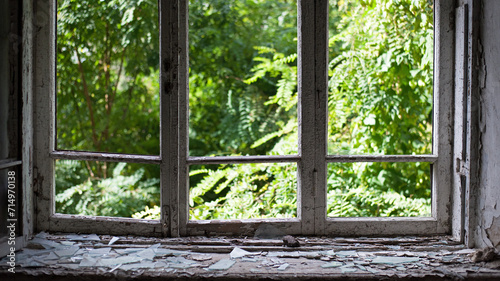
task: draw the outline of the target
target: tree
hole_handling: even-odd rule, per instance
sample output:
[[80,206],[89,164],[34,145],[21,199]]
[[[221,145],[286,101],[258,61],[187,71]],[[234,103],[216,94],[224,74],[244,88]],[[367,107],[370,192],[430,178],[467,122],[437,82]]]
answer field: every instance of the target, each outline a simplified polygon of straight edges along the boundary
[[[297,153],[297,97],[296,2],[255,0],[207,1],[190,0],[190,29],[190,155],[288,155]],[[332,0],[330,16],[329,116],[328,135],[330,154],[426,154],[431,152],[432,118],[432,56],[433,50],[432,3],[425,0]],[[105,2],[60,0],[58,27],[58,148],[148,154],[158,154],[158,29],[155,3],[142,0],[129,1],[119,0]],[[296,217],[296,165],[249,164],[245,165],[205,165],[190,167],[190,215],[192,219]],[[426,163],[330,163],[328,167],[328,215],[333,216],[420,216],[430,214],[430,165]],[[159,218],[158,167],[66,161],[57,161],[57,211],[91,214]]]
[[252,70],[259,62],[254,59],[260,52],[257,46],[275,49],[286,55],[296,53],[296,1],[232,0],[218,0],[210,1],[190,0],[189,13],[190,99],[190,154],[199,156],[216,155],[226,155],[267,154],[275,142],[270,142],[258,147],[252,147],[252,143],[264,136],[279,129],[278,123],[286,123],[296,111],[284,111],[275,104],[266,104],[270,97],[275,95],[279,78],[275,75],[269,75],[255,83],[245,83],[252,75]]
[[[432,4],[424,0],[417,1],[395,0],[371,1],[352,0],[348,1],[331,1],[331,19],[338,20],[330,25],[330,30],[338,32],[330,37],[331,60],[330,64],[329,119],[329,153],[334,154],[425,154],[431,152],[432,120],[432,63],[433,45]],[[328,165],[328,215],[333,216],[421,216],[430,214],[430,165],[425,163],[333,163]],[[262,206],[258,204],[260,196],[252,188],[241,189],[242,181],[230,176],[245,174],[244,169],[222,166],[216,172],[208,171],[202,181],[192,189],[192,218],[224,218],[231,207],[225,202],[238,202],[254,194],[253,208],[258,208],[247,217],[294,216],[296,212],[295,200],[282,214],[276,214],[277,205]],[[294,54],[286,57],[273,50],[266,50],[273,55],[272,59],[259,56],[253,58],[260,63],[252,69],[255,75],[245,81],[252,83],[272,77],[280,77],[279,85],[296,85],[296,76],[290,75]],[[295,127],[288,131],[282,122],[280,129],[265,136],[252,145],[260,145],[270,140],[278,141],[269,154],[294,154],[291,148],[296,140],[293,136]],[[267,102],[288,109],[295,101],[289,98],[292,91],[279,87]],[[273,181],[280,182],[281,173],[265,175]],[[283,101],[290,101],[285,104],[279,102],[283,92],[289,93]],[[253,169],[253,174],[266,173],[264,169]],[[206,196],[214,193],[221,196]],[[262,52],[266,48],[256,48]],[[201,171],[193,171],[194,175]]]
[[[159,154],[159,102],[158,69],[159,51],[157,1],[132,0],[92,1],[58,0],[57,41],[57,149],[70,150],[99,151],[119,153]],[[153,165],[124,164],[86,161],[56,161],[56,211],[81,214],[129,216],[133,213],[159,203],[159,169]]]
[[[58,149],[101,151],[121,153],[159,154],[159,100],[157,75],[159,55],[158,46],[158,19],[156,2],[139,0],[87,1],[64,0],[59,2],[58,14],[57,69],[57,85]],[[101,171],[100,175],[105,176]]]

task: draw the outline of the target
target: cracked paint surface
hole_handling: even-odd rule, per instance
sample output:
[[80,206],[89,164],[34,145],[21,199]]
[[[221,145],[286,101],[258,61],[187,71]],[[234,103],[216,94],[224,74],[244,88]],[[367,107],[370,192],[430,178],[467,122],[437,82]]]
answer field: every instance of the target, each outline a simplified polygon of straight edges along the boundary
[[497,66],[500,65],[500,33],[497,32],[500,25],[500,18],[497,16],[500,12],[500,7],[497,0],[484,0],[482,3],[480,21],[481,19],[481,27],[479,39],[480,62],[479,73],[480,101],[479,122],[480,134],[480,183],[477,214],[478,220],[476,243],[476,247],[484,247],[488,246],[499,247],[500,241],[500,167],[500,128],[499,124],[500,120],[500,68]]
[[[197,237],[175,238],[118,237],[106,235],[50,234],[42,232],[35,236],[28,244],[27,248],[16,253],[16,274],[26,277],[41,278],[45,277],[84,275],[91,279],[112,276],[117,279],[130,277],[147,279],[152,277],[171,278],[236,278],[278,278],[322,276],[343,278],[347,275],[363,278],[384,278],[393,279],[417,277],[441,277],[462,279],[471,276],[479,276],[500,278],[500,259],[489,262],[472,262],[470,256],[474,251],[446,237],[359,238],[355,239],[302,237],[296,238],[301,242],[301,247],[284,247],[282,239],[252,239],[219,237],[215,238]],[[0,263],[2,270],[7,264],[8,258],[4,258]]]

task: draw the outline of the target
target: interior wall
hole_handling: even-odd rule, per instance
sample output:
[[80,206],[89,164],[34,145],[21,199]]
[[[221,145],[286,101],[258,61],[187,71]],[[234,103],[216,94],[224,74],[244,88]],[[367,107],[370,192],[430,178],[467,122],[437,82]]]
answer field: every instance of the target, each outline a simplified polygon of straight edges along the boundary
[[478,198],[477,219],[475,247],[481,247],[493,246],[500,250],[500,0],[483,0],[481,9],[480,40],[479,46],[480,56],[479,82],[480,92],[479,105],[480,159],[479,174],[480,180]]

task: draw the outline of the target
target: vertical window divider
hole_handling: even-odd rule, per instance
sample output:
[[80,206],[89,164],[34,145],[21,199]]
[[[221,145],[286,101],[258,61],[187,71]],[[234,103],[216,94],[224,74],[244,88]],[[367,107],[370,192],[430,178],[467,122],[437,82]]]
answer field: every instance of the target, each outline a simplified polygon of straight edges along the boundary
[[314,58],[315,64],[315,127],[314,145],[315,151],[315,169],[314,178],[315,218],[315,234],[320,235],[324,234],[324,227],[327,215],[326,210],[327,202],[326,198],[327,172],[327,165],[326,161],[327,151],[328,99],[328,30],[329,0],[319,0],[315,2],[315,38],[314,42],[315,48]]
[[163,235],[175,237],[179,236],[178,219],[178,206],[179,202],[178,183],[178,132],[179,124],[178,103],[179,89],[178,85],[179,55],[178,51],[179,47],[178,36],[179,36],[178,9],[178,0],[163,0],[159,1],[160,39],[160,150],[161,162],[160,166],[161,176],[160,184],[161,192],[161,215],[160,219]]
[[316,67],[315,63],[316,59],[315,54],[316,49],[315,44],[315,1],[298,0],[298,18],[297,22],[298,42],[298,127],[299,134],[298,139],[298,148],[301,159],[298,164],[297,216],[301,221],[302,235],[312,235],[315,231],[315,184],[317,184],[315,179],[318,175],[316,156],[315,152],[316,148],[316,134],[315,130],[316,110],[316,90],[315,75]]
[[[34,222],[36,222],[36,229],[49,229],[51,224],[51,218],[55,212],[55,160],[50,158],[50,152],[55,149],[55,113],[56,85],[55,81],[56,73],[56,59],[55,55],[56,45],[56,0],[41,0],[35,2],[33,8],[34,12],[33,17],[45,17],[47,21],[37,22],[35,27],[37,28],[35,39],[33,46],[33,69],[38,69],[34,72],[33,79],[34,103],[36,107],[34,111],[35,116],[33,126],[36,130],[36,135],[34,136],[33,159],[33,193],[36,199],[36,203],[34,209]],[[37,38],[45,38],[48,40],[40,40]]]
[[189,110],[189,69],[188,65],[189,59],[189,43],[188,39],[189,35],[188,15],[188,1],[179,1],[179,51],[180,55],[179,66],[179,88],[179,148],[179,170],[178,191],[179,197],[178,218],[179,232],[180,236],[186,236],[187,232],[187,225],[189,213],[189,168],[187,161],[189,150],[189,130],[188,116]]
[[433,149],[432,153],[439,156],[437,160],[433,165],[431,173],[432,183],[432,191],[431,200],[433,217],[437,220],[436,233],[443,232],[450,230],[451,208],[446,206],[451,199],[451,184],[453,180],[451,172],[453,155],[453,111],[454,71],[450,71],[454,66],[454,44],[449,44],[454,41],[454,32],[453,22],[454,16],[450,17],[449,12],[454,10],[453,1],[440,0],[435,4],[434,23],[434,77],[433,130]]

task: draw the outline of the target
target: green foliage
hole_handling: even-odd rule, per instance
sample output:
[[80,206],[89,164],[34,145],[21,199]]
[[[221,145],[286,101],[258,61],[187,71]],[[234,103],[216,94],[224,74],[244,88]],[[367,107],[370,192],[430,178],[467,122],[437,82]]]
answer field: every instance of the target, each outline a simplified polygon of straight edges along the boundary
[[430,191],[427,180],[430,169],[429,163],[420,163],[332,163],[328,165],[329,175],[328,179],[327,210],[328,215],[342,217],[357,216],[430,216]]
[[[159,179],[143,179],[145,171],[143,167],[130,174],[125,172],[126,163],[119,163],[112,171],[113,177],[104,179],[89,179],[77,185],[72,186],[56,193],[56,208],[58,212],[69,214],[74,214],[98,216],[118,216],[127,217],[134,213],[144,209],[145,201],[152,205],[159,205]],[[62,160],[63,163],[55,172],[67,169],[65,166],[74,167],[76,163],[73,161],[68,162]]]
[[[270,53],[266,57],[256,46],[278,50],[285,55],[296,54],[296,1],[232,0],[217,0],[209,1],[191,0],[189,7],[190,32],[189,36],[190,76],[189,82],[190,92],[190,128],[189,132],[190,142],[190,154],[202,156],[215,155],[261,155],[269,152],[277,140],[275,139],[259,146],[251,146],[254,142],[268,134],[276,131],[294,115],[294,111],[285,112],[276,104],[266,104],[270,97],[275,96],[279,77],[275,75],[268,75],[254,83],[246,83],[251,76],[256,65],[262,63],[256,57],[270,61],[272,57]],[[281,79],[286,82],[294,80]]]
[[330,62],[330,86],[329,107],[330,111],[329,136],[329,153],[334,154],[423,154],[431,152],[432,120],[433,23],[432,5],[425,0],[413,1],[391,0],[377,1],[351,1],[347,1],[339,7],[344,13],[338,27],[341,32],[330,38],[330,46],[340,46],[341,53]]
[[[433,17],[432,4],[425,0],[412,1],[394,0],[378,1],[346,1],[338,7],[343,12],[338,27],[339,33],[330,38],[330,45],[337,48],[341,53],[330,61],[329,129],[329,154],[431,154],[432,121]],[[355,175],[343,185],[333,184],[329,186],[329,211],[336,215],[342,214],[341,209],[356,216],[403,215],[429,215],[430,197],[430,169],[428,163],[414,163],[400,164],[398,168],[390,163],[374,163],[357,170]],[[339,179],[344,180],[346,176],[344,164],[329,165],[329,175],[338,174]],[[407,203],[407,209],[398,210],[395,206],[406,200],[416,204]],[[349,209],[337,208],[337,203],[344,205],[349,204]],[[427,207],[420,206],[425,203]]]
[[[232,0],[189,0],[190,43],[190,99],[189,155],[289,155],[298,153],[297,94],[296,1]],[[432,120],[433,24],[432,4],[425,0],[330,0],[330,37],[328,150],[330,154],[426,154],[431,152]],[[158,37],[156,2],[143,0],[81,1],[58,1],[58,148],[125,153],[159,154]],[[189,209],[190,219],[288,218],[297,216],[297,164],[245,164],[241,165],[212,165],[191,167]],[[329,163],[328,168],[327,211],[329,216],[428,216],[430,212],[430,165],[426,163]],[[56,211],[61,213],[118,216],[152,219],[160,218],[158,167],[76,161],[58,161],[56,168]]]
[[216,170],[195,170],[191,172],[190,176],[198,175],[202,173],[207,175],[198,184],[190,189],[190,219],[235,219],[258,218],[283,218],[296,216],[296,165],[256,164],[245,164],[243,165],[223,165]]
[[58,5],[57,36],[57,145],[59,149],[114,152],[118,153],[159,154],[159,115],[158,72],[158,17],[156,1],[132,0],[95,1],[85,0],[59,0]]
[[144,211],[141,211],[131,215],[133,216],[131,217],[138,219],[159,219],[160,217],[161,209],[159,206],[155,205],[151,208],[148,207],[150,206],[146,206]]

